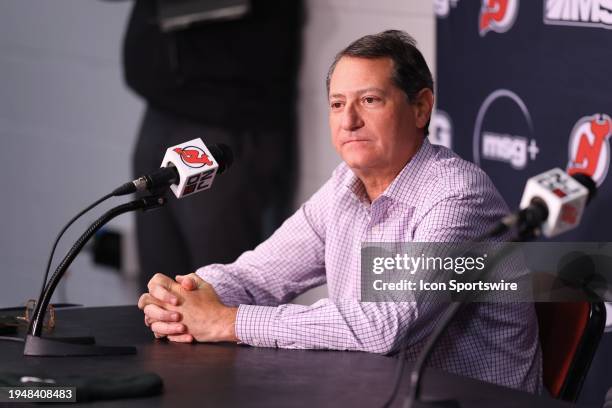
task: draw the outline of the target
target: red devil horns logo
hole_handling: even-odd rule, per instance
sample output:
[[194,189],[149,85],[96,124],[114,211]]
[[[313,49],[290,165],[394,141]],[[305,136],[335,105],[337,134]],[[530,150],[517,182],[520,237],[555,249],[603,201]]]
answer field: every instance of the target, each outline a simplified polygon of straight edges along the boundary
[[213,163],[202,149],[194,146],[190,146],[183,148],[174,148],[173,151],[179,154],[182,160],[187,166],[197,168],[205,166],[203,165],[208,165],[212,166]]
[[579,120],[570,137],[570,162],[568,166],[568,173],[571,175],[578,173],[583,173],[592,177],[599,187],[607,175],[610,158],[610,151],[609,140],[612,136],[612,120],[608,115],[602,114],[597,115],[584,117]]
[[479,31],[481,36],[483,36],[490,31],[501,33],[508,31],[512,26],[515,20],[518,10],[518,0],[483,0],[479,20]]

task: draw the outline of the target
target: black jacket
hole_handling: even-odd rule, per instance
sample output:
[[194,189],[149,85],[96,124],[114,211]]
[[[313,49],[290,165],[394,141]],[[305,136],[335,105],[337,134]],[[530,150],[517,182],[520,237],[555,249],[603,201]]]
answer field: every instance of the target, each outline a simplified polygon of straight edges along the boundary
[[210,125],[246,129],[282,128],[293,124],[297,92],[297,78],[301,48],[301,30],[303,23],[302,1],[298,0],[253,0],[250,14],[239,20],[200,24],[181,31],[162,34],[156,21],[156,2],[152,0],[136,0],[125,37],[123,53],[125,78],[128,86],[154,106]]

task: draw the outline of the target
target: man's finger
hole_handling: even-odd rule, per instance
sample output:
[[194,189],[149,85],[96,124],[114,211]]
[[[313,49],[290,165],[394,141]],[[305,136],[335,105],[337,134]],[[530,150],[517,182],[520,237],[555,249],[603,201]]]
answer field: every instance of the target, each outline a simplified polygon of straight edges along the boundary
[[172,335],[168,336],[168,340],[175,342],[186,343],[192,343],[194,340],[192,335],[190,334],[185,334],[181,335]]
[[181,317],[178,312],[170,311],[166,310],[159,306],[154,304],[147,304],[143,310],[145,314],[146,318],[148,318],[151,323],[155,321],[174,322],[179,321]]
[[154,298],[148,293],[143,293],[140,297],[138,301],[138,308],[142,310],[149,304],[156,304],[158,305],[163,304],[160,301]]
[[143,310],[145,305],[146,305],[146,296],[149,294],[145,293],[139,297],[139,299],[137,305],[139,309]]
[[158,285],[163,287],[170,288],[170,287],[173,282],[173,280],[169,277],[160,273],[156,273],[149,281],[146,287],[150,290],[148,291],[150,292],[153,286],[157,286]]
[[149,293],[155,298],[165,303],[173,305],[178,305],[178,298],[169,291],[169,286],[165,286],[153,284],[149,288]]
[[176,281],[180,284],[182,288],[189,291],[194,290],[198,288],[198,285],[193,277],[189,275],[186,276],[182,275],[177,275],[176,277]]
[[187,328],[181,323],[176,323],[156,322],[151,323],[151,330],[157,334],[166,335],[176,335],[185,334]]

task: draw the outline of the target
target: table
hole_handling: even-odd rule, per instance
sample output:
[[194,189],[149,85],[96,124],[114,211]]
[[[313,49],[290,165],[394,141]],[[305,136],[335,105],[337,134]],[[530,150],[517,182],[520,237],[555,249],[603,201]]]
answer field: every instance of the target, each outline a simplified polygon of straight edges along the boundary
[[[133,306],[78,308],[57,311],[56,335],[95,335],[98,343],[105,345],[136,345],[138,353],[132,356],[78,357],[26,357],[22,355],[23,343],[0,341],[0,358],[2,371],[33,372],[50,376],[83,374],[98,375],[128,374],[148,371],[157,373],[163,378],[165,391],[161,396],[145,398],[95,402],[88,404],[95,407],[112,406],[149,407],[163,406],[176,407],[206,406],[224,407],[380,407],[389,394],[397,360],[391,357],[359,352],[266,349],[230,344],[177,344],[155,339],[144,325],[142,312]],[[431,369],[426,371],[423,384],[423,397],[457,398],[463,407],[567,407],[572,405],[543,396],[538,396]],[[406,365],[403,394],[407,391],[409,364]],[[398,397],[397,406],[402,406]]]

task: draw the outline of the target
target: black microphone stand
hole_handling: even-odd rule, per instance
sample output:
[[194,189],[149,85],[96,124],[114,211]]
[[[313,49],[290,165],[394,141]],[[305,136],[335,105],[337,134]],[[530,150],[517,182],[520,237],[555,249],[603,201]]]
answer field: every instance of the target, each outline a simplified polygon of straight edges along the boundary
[[59,282],[72,262],[87,242],[100,228],[119,215],[133,211],[141,210],[145,211],[161,207],[166,203],[166,199],[159,195],[150,195],[112,208],[95,221],[79,238],[61,262],[45,287],[38,300],[32,316],[25,341],[24,355],[31,356],[79,356],[136,354],[136,347],[96,346],[94,337],[42,337],[43,319],[52,296]]
[[[470,295],[466,294],[458,301],[454,301],[447,307],[423,348],[419,354],[410,374],[410,392],[403,405],[403,408],[419,408],[423,407],[456,408],[460,407],[459,403],[454,400],[441,400],[421,401],[421,386],[424,369],[432,354],[433,350],[456,316]],[[505,242],[503,247],[490,259],[486,268],[476,275],[474,281],[484,278],[487,272],[495,268],[497,264],[517,248],[517,245],[512,245],[515,241]],[[404,349],[400,358],[405,358],[405,351]]]
[[[429,360],[433,350],[442,336],[450,325],[469,295],[464,295],[460,301],[453,301],[443,313],[439,322],[432,332],[413,366],[410,376],[410,393],[403,403],[403,408],[434,407],[447,408],[455,408],[460,406],[456,400],[433,401],[421,401],[420,396],[422,377],[425,366]],[[548,216],[548,209],[541,201],[535,200],[529,207],[518,212],[507,216],[483,234],[470,241],[473,246],[483,243],[487,239],[506,233],[511,227],[516,227],[517,235],[510,243],[529,241],[540,236],[540,227]],[[488,267],[484,269],[475,277],[474,281],[484,278],[488,271],[493,269],[502,259],[516,249],[516,245],[509,245],[506,241],[503,247],[488,263]],[[398,390],[405,361],[401,360],[398,370],[398,374],[391,397],[384,405],[389,407],[393,401]],[[399,356],[400,359],[405,359],[405,348],[403,348]]]

